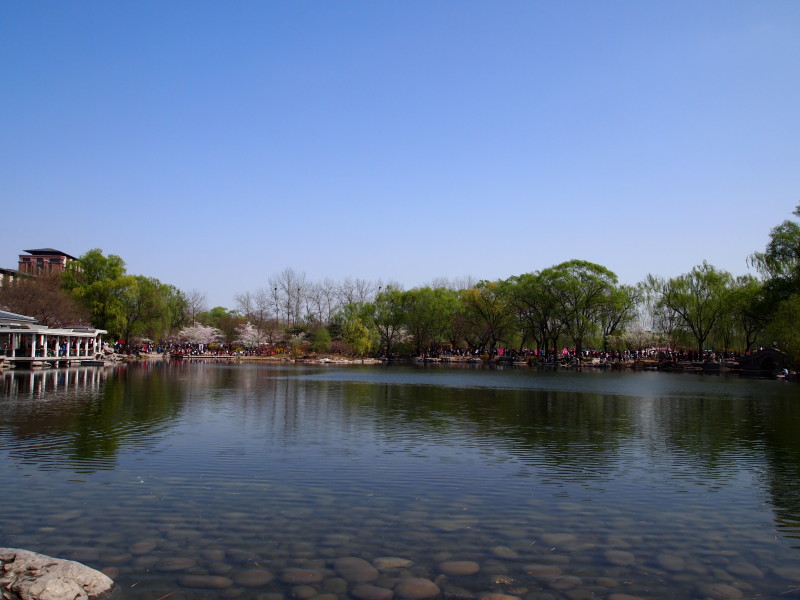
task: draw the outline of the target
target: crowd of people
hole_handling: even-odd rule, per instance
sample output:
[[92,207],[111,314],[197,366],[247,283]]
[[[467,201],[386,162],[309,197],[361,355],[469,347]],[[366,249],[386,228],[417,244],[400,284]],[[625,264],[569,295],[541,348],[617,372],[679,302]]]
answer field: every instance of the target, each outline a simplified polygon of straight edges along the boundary
[[733,351],[705,351],[702,355],[695,349],[662,347],[639,349],[611,350],[588,349],[582,350],[579,357],[575,348],[568,348],[543,350],[527,348],[520,349],[499,347],[489,350],[485,348],[465,349],[442,348],[436,349],[430,348],[421,353],[421,358],[466,357],[480,357],[492,360],[528,361],[533,360],[552,363],[577,362],[596,359],[601,362],[626,363],[645,360],[663,362],[710,362],[735,361],[752,353],[744,353]]
[[[717,352],[708,350],[701,355],[696,349],[663,347],[640,349],[610,350],[589,349],[581,351],[579,357],[574,348],[568,348],[543,350],[528,348],[459,348],[447,347],[429,348],[420,353],[421,358],[477,358],[493,360],[528,361],[551,363],[572,363],[590,360],[603,363],[627,363],[646,360],[650,361],[678,363],[683,362],[712,362],[735,361],[750,354],[732,351]],[[221,343],[210,344],[165,340],[157,342],[145,341],[134,344],[119,340],[111,348],[115,353],[123,355],[166,354],[173,356],[276,356],[284,353],[289,349],[283,345],[263,344],[255,346],[243,346],[239,344]],[[384,356],[391,359],[402,358],[395,354]]]
[[280,354],[285,350],[282,346],[270,345],[263,344],[255,347],[244,347],[238,344],[220,343],[208,344],[162,340],[157,343],[147,341],[134,344],[130,344],[120,340],[114,344],[113,349],[115,353],[125,355],[140,354],[168,354],[172,356],[197,356],[201,355],[226,356],[270,356]]

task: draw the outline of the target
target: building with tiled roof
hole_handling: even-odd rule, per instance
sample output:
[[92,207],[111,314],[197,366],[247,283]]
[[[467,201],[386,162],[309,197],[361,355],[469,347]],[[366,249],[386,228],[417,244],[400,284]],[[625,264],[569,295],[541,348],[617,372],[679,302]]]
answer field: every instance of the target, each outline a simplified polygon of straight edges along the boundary
[[66,265],[71,262],[78,259],[66,253],[52,248],[24,250],[28,255],[19,255],[19,263],[18,270],[22,273],[34,276],[42,274],[57,273],[63,273],[66,269]]

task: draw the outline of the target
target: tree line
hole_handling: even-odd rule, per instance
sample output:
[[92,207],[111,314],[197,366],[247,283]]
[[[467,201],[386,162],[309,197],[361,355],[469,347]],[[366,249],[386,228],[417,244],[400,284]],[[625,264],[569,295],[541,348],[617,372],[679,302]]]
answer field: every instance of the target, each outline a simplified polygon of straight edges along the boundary
[[191,297],[172,285],[163,283],[156,278],[129,274],[122,259],[115,255],[104,256],[100,249],[93,249],[68,264],[65,272],[18,278],[0,289],[0,305],[13,312],[37,318],[40,323],[52,327],[87,325],[106,330],[113,339],[131,340],[137,337],[146,337],[158,340],[178,330],[188,324]]
[[[220,341],[250,347],[267,344],[328,352],[332,349],[356,354],[415,355],[445,347],[452,350],[490,353],[499,347],[548,353],[566,346],[578,355],[587,348],[609,351],[658,346],[685,347],[701,354],[707,350],[747,352],[758,346],[778,346],[800,362],[800,222],[789,219],[772,229],[768,246],[748,259],[759,275],[734,276],[705,262],[678,277],[667,278],[651,275],[636,285],[620,284],[616,275],[604,266],[584,260],[571,260],[537,271],[498,280],[442,279],[406,291],[399,283],[354,279],[313,281],[289,268],[269,278],[266,286],[235,295],[235,308],[207,307],[204,295],[195,290],[188,293],[149,277],[128,274],[123,259],[94,248],[69,265],[64,275],[20,280],[0,289],[0,304],[10,310],[38,318],[44,324],[58,326],[83,320],[121,339],[178,339],[208,344]],[[792,215],[800,219],[800,205]]]

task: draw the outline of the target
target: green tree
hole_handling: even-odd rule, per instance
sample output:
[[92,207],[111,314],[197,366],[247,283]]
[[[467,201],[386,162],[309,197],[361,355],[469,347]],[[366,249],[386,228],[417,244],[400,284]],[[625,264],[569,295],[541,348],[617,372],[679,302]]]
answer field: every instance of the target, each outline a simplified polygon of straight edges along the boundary
[[646,324],[645,328],[651,330],[658,338],[659,342],[674,346],[679,344],[686,332],[685,326],[679,316],[661,302],[661,294],[666,282],[664,278],[650,274],[638,285],[641,295],[639,308],[640,314],[644,317]]
[[623,335],[626,329],[635,319],[637,315],[637,306],[640,300],[640,292],[637,287],[626,285],[619,285],[611,289],[606,303],[600,305],[598,315],[602,335],[603,351],[607,350],[607,342],[610,337]]
[[172,331],[177,331],[180,327],[181,323],[186,321],[185,316],[181,316],[183,305],[178,291],[171,286],[162,283],[157,279],[138,275],[122,277],[121,283],[125,285],[125,290],[121,297],[125,316],[123,336],[127,341],[135,336],[142,336],[157,341],[166,337]]
[[[728,307],[722,321],[723,325],[721,338],[725,339],[725,333],[730,331],[739,337],[742,344],[741,348],[746,352],[751,349],[767,326],[769,321],[769,311],[765,285],[755,277],[748,274],[736,278],[732,283],[727,298]],[[725,343],[725,347],[731,347],[732,343]]]
[[394,345],[402,334],[405,318],[403,301],[404,297],[403,292],[389,285],[385,290],[378,293],[373,304],[373,321],[380,338],[381,347],[385,349],[386,355],[390,355]]
[[197,319],[201,324],[218,329],[222,334],[226,343],[233,343],[237,337],[237,328],[245,323],[246,319],[240,315],[235,311],[229,310],[220,306],[218,306],[197,315]]
[[[771,230],[770,239],[764,252],[757,252],[750,256],[750,260],[762,274],[771,279],[780,279],[791,281],[796,284],[800,284],[800,222],[787,220]],[[800,218],[800,204],[793,211],[794,216]]]
[[176,287],[172,285],[161,283],[161,290],[165,300],[168,325],[166,329],[167,333],[171,334],[178,331],[188,325],[192,324],[194,320],[194,314],[187,295]]
[[342,330],[344,340],[351,348],[354,353],[359,356],[364,356],[370,349],[372,345],[372,341],[369,329],[358,316],[355,316],[345,321]]
[[460,305],[457,292],[444,288],[419,287],[402,293],[402,311],[406,328],[418,355],[422,352],[422,347],[437,346],[447,340],[450,327],[454,316]]
[[125,263],[119,256],[113,255],[105,257],[100,249],[92,249],[77,260],[69,263],[62,279],[64,288],[89,312],[92,324],[98,328],[107,330],[111,336],[120,336],[126,328],[126,320],[124,299],[129,283],[125,278],[126,274]]
[[798,324],[800,320],[800,294],[794,294],[779,304],[767,329],[770,339],[774,340],[780,348],[786,352],[796,367],[800,366],[800,328]]
[[614,273],[601,265],[581,260],[571,260],[547,269],[547,281],[558,299],[561,315],[561,321],[575,348],[576,355],[580,356],[584,343],[592,333],[599,331],[602,312],[608,312],[617,283],[617,278]]
[[513,316],[506,303],[501,287],[497,282],[481,281],[475,287],[463,290],[460,295],[464,305],[464,314],[466,319],[469,344],[476,348],[483,348],[491,352],[513,329]]
[[[771,230],[769,241],[764,251],[754,253],[749,259],[764,277],[763,297],[757,305],[762,314],[768,315],[769,321],[766,326],[770,339],[780,343],[791,355],[797,333],[800,328],[791,317],[796,314],[798,299],[800,295],[800,222],[787,220]],[[800,204],[793,211],[794,216],[800,218]]]
[[449,342],[453,348],[463,347],[463,336],[454,335],[457,331],[456,326],[463,313],[463,304],[459,292],[453,289],[444,287],[436,287],[434,291],[432,338],[439,344]]
[[549,278],[551,271],[547,271],[543,273],[536,272],[513,276],[501,283],[501,289],[509,307],[514,313],[523,344],[529,339],[534,341],[538,349],[546,351],[556,346],[563,329],[563,323],[559,309],[559,301],[552,282]]
[[453,348],[464,348],[467,344],[469,326],[466,309],[462,297],[463,290],[446,289],[449,296],[447,301],[450,307],[442,334],[443,338],[447,340]]
[[668,280],[653,280],[659,289],[659,304],[669,313],[674,314],[691,333],[697,345],[698,353],[702,356],[705,343],[713,329],[728,307],[727,298],[732,281],[731,275],[724,271],[719,271],[704,261],[702,265],[694,267],[690,272]]
[[312,345],[312,350],[318,353],[325,353],[330,352],[331,346],[331,338],[330,334],[326,328],[322,326],[320,326],[314,331]]

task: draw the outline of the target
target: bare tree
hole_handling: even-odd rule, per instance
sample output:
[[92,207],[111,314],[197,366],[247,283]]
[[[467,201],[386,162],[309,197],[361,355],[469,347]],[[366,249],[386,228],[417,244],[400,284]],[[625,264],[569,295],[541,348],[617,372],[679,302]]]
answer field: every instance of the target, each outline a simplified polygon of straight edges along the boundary
[[208,310],[206,294],[196,289],[194,289],[184,294],[191,323],[194,324],[196,320],[196,315],[200,313]]
[[69,293],[62,289],[60,274],[44,274],[34,278],[21,278],[0,287],[0,307],[12,312],[36,318],[40,324],[52,327],[59,327],[76,323],[88,318],[87,314],[78,304]]
[[332,280],[326,277],[319,285],[319,292],[323,305],[324,322],[329,323],[339,307],[337,288],[337,284]]
[[320,283],[312,283],[308,286],[307,301],[309,314],[316,323],[325,323],[325,302]]
[[433,279],[427,286],[434,289],[438,288],[442,288],[454,291],[458,291],[473,288],[478,284],[478,280],[472,276],[469,275],[456,278],[438,277]]
[[296,325],[302,318],[302,312],[306,304],[307,285],[305,273],[297,273],[290,267],[275,276],[270,278],[269,285],[272,290],[272,300],[276,307],[277,312],[287,325]]
[[238,312],[246,318],[253,331],[248,330],[248,339],[257,339],[258,343],[271,340],[274,336],[274,329],[275,319],[272,313],[274,305],[269,289],[261,288],[253,292],[247,292],[235,295],[235,299]]
[[378,284],[359,278],[353,279],[347,276],[338,287],[339,301],[342,305],[355,304],[363,304],[372,301],[378,289]]

